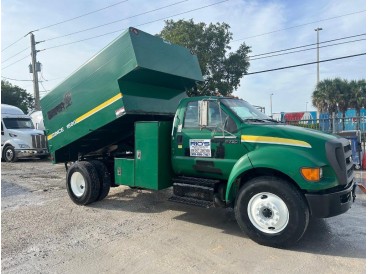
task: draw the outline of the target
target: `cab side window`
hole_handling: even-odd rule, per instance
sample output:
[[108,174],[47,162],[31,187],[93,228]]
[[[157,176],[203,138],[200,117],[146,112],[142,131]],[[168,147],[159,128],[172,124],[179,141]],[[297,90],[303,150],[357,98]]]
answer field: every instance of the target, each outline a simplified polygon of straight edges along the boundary
[[198,102],[196,101],[194,102],[189,102],[186,109],[184,119],[184,128],[194,128],[199,127],[198,112]]
[[[216,101],[209,101],[208,116],[208,127],[211,128],[219,128],[219,129],[223,128],[227,131],[234,132],[238,129],[233,119],[222,110],[219,105]],[[183,128],[199,128],[198,100],[194,102],[188,102],[184,117],[184,121]]]
[[[220,128],[223,124],[223,121],[221,121],[221,117],[224,120],[225,113],[222,111],[217,103],[218,102],[210,101],[209,106],[209,111],[208,115],[209,123],[208,122],[209,127],[215,127],[220,126]],[[221,114],[220,116],[220,112],[221,110]]]

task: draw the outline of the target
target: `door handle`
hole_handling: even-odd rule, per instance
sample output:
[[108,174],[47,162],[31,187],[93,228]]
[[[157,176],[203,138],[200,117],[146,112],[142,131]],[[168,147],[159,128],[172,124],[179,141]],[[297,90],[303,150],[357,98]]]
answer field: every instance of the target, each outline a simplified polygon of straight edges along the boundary
[[177,135],[177,143],[178,145],[182,145],[183,140],[183,136],[181,135]]

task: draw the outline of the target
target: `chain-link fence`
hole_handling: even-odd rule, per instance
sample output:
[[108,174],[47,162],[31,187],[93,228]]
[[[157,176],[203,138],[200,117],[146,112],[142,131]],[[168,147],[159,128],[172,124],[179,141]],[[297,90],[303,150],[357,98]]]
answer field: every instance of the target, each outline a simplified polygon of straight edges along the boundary
[[362,135],[362,140],[366,141],[365,140],[366,130],[366,117],[352,117],[342,118],[338,117],[334,118],[327,118],[329,117],[317,119],[297,120],[288,120],[282,121],[287,124],[308,128],[319,130],[328,133],[338,133],[344,131],[356,130],[360,130]]
[[290,119],[285,119],[284,123],[287,124],[307,128],[319,130],[327,133],[331,133],[343,136],[345,138],[349,139],[351,143],[353,152],[353,161],[357,169],[359,169],[363,162],[363,157],[365,160],[366,142],[366,117],[349,117],[343,118],[339,117],[331,118],[328,117],[324,118],[322,114],[319,119],[294,120]]

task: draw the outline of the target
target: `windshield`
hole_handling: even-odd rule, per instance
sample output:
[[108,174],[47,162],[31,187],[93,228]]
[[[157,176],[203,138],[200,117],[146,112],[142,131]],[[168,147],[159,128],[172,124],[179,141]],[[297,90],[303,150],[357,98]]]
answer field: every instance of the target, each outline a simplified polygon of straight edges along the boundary
[[245,120],[272,120],[268,116],[258,110],[247,102],[239,99],[221,99],[221,102],[229,108],[240,118],[244,121]]
[[34,129],[34,126],[30,118],[4,118],[3,120],[6,128],[9,129]]

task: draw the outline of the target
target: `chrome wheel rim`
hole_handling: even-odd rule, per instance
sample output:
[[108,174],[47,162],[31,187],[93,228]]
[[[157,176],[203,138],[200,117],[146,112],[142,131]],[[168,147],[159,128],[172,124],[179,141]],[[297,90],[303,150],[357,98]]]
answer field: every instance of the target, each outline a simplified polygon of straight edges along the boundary
[[270,234],[275,234],[280,232],[284,230],[288,224],[289,220],[289,211],[285,203],[281,198],[274,194],[266,192],[262,192],[257,194],[252,197],[248,204],[247,210],[249,218],[252,224],[259,230],[265,233]]
[[74,172],[71,177],[70,182],[71,189],[73,193],[76,197],[80,197],[84,194],[86,185],[85,180],[83,176],[80,172]]
[[11,149],[7,149],[5,155],[7,160],[9,160],[9,161],[13,159],[14,155],[13,151]]

